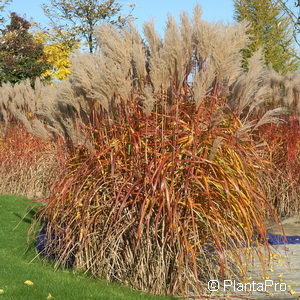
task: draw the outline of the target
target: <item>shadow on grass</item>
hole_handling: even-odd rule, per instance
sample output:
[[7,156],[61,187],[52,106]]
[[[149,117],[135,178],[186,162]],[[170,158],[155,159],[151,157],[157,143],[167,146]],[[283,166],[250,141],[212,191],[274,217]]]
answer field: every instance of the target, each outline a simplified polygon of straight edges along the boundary
[[37,208],[32,208],[28,211],[27,211],[25,215],[22,215],[18,213],[14,212],[13,214],[19,219],[20,219],[20,222],[24,222],[30,224],[32,224],[34,220],[34,218],[37,212]]

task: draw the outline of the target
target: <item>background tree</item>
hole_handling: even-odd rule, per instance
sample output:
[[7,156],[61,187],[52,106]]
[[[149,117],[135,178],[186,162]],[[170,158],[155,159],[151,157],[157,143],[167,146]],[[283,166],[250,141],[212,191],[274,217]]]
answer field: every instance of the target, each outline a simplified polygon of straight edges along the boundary
[[[0,13],[5,9],[6,5],[7,5],[13,1],[11,0],[0,0]],[[5,20],[6,19],[2,16],[0,16],[0,24],[4,22]]]
[[243,50],[244,62],[244,67],[247,68],[247,61],[255,51],[262,47],[265,59],[267,65],[271,65],[278,72],[284,73],[298,69],[299,65],[299,61],[294,46],[294,44],[290,21],[284,14],[282,8],[277,1],[269,0],[234,0],[235,10],[235,18],[238,22],[246,20],[250,23],[249,31],[251,43],[247,48]]
[[42,6],[45,14],[50,19],[52,27],[58,32],[67,32],[69,37],[76,37],[79,41],[84,40],[86,45],[87,45],[90,53],[94,52],[96,48],[96,43],[94,33],[95,26],[105,23],[110,23],[122,26],[126,23],[131,16],[131,12],[125,17],[121,15],[122,6],[115,0],[50,0],[50,5],[45,4]]
[[42,74],[42,73],[50,67],[43,58],[44,57],[43,48],[43,44],[35,40],[31,33],[29,31],[31,24],[26,20],[15,13],[11,13],[10,18],[10,23],[5,28],[0,30],[1,34],[0,39],[0,83],[5,82],[10,82],[15,83],[28,78],[35,80],[34,79]]
[[34,36],[36,40],[44,45],[43,51],[45,55],[45,60],[50,66],[50,68],[40,75],[43,79],[50,80],[51,83],[54,80],[62,80],[66,79],[69,74],[70,76],[70,69],[71,65],[70,56],[74,50],[80,47],[79,43],[73,42],[69,39],[62,39],[61,36],[57,36],[57,33],[52,31],[44,31],[40,30],[34,32]]
[[300,0],[277,0],[286,14],[293,26],[293,35],[296,42],[299,47],[300,45],[300,36],[299,38],[300,32]]

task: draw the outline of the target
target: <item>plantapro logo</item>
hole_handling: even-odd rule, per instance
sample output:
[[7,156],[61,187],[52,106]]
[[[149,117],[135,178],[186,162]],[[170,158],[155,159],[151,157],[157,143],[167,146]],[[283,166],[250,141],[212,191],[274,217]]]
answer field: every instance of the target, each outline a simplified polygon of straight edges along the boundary
[[208,290],[212,292],[220,291],[223,292],[286,292],[287,290],[287,284],[283,282],[275,282],[272,280],[266,280],[262,282],[257,282],[253,281],[249,282],[244,282],[242,283],[235,280],[226,280],[222,281],[214,280],[210,280],[208,283]]

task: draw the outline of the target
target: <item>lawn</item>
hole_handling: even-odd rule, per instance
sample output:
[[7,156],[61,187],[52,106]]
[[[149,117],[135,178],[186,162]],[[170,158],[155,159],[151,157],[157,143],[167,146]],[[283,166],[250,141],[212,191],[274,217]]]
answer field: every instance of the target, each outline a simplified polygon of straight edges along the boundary
[[[94,299],[141,299],[145,300],[150,299],[156,300],[173,299],[169,297],[161,297],[145,294],[117,284],[108,283],[104,280],[97,280],[66,270],[55,271],[50,263],[40,258],[31,261],[36,255],[34,247],[27,242],[28,231],[32,218],[31,209],[34,209],[34,204],[23,198],[4,195],[0,195],[0,262],[0,300],[19,300],[51,299],[72,300],[79,299],[83,300]],[[29,281],[34,285],[25,285],[25,281]]]

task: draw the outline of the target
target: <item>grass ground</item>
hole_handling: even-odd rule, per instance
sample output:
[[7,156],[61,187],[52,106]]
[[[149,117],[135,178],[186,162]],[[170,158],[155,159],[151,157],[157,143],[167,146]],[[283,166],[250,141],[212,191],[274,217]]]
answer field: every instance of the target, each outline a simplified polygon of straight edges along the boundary
[[[67,270],[54,271],[50,263],[38,258],[29,263],[36,255],[33,245],[28,244],[27,238],[27,234],[32,218],[32,209],[34,209],[34,205],[24,198],[4,195],[0,195],[0,300],[40,300],[44,299],[65,300],[76,300],[103,299],[107,300],[114,299],[133,299],[154,300],[173,299],[168,297],[160,297],[141,293],[120,285],[108,283],[103,280],[94,280]],[[30,280],[34,285],[27,285],[23,283]]]

